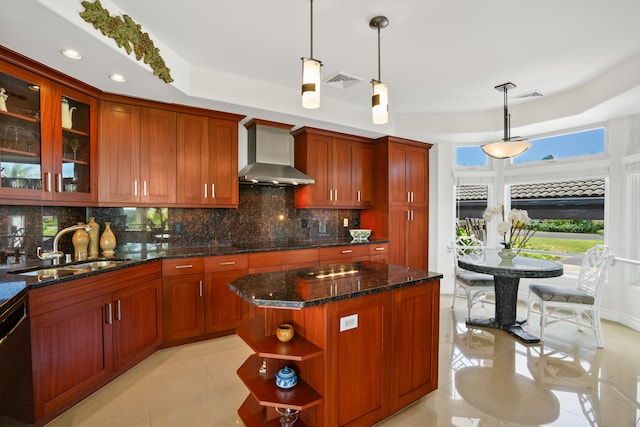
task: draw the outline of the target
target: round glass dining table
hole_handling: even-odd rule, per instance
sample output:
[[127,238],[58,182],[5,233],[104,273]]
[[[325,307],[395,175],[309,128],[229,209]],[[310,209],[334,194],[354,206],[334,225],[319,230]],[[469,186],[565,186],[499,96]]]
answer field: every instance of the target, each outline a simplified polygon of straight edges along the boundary
[[467,255],[458,258],[458,266],[467,270],[488,274],[494,276],[495,292],[495,317],[488,319],[467,319],[466,324],[470,326],[476,326],[500,329],[508,332],[525,343],[530,344],[540,343],[540,339],[524,330],[516,319],[517,297],[520,278],[542,278],[557,277],[563,275],[563,265],[557,262],[521,256],[517,256],[510,262],[503,261],[498,255],[498,249],[487,249],[479,253]]

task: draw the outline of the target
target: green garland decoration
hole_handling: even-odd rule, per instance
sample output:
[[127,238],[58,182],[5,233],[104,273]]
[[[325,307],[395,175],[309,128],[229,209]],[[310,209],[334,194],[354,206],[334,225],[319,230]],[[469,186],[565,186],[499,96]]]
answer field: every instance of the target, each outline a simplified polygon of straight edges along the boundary
[[167,83],[174,81],[170,75],[170,69],[167,67],[158,50],[146,32],[142,32],[140,25],[127,15],[119,16],[110,16],[109,11],[103,8],[99,0],[95,0],[93,3],[86,1],[81,1],[86,11],[80,12],[80,16],[87,22],[93,24],[94,28],[98,29],[106,36],[114,39],[118,46],[124,48],[128,54],[135,53],[136,60],[142,60],[152,68],[154,74]]

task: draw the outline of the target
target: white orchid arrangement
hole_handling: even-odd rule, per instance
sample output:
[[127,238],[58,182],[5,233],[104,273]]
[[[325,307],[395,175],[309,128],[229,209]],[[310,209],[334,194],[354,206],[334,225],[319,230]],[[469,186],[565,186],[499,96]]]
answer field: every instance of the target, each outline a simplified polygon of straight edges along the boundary
[[506,221],[503,204],[495,207],[490,207],[485,210],[482,217],[488,222],[495,216],[500,215],[502,220],[497,226],[497,232],[503,236],[501,244],[507,249],[516,248],[520,249],[524,247],[531,237],[535,234],[535,230],[529,229],[526,225],[531,221],[526,210],[513,209],[508,213]]

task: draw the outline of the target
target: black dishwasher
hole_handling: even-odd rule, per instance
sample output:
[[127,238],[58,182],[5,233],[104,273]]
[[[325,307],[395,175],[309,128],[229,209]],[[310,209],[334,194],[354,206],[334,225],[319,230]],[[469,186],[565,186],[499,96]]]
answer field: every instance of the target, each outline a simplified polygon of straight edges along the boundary
[[4,309],[0,315],[0,426],[3,422],[3,418],[8,417],[27,423],[34,423],[33,384],[32,380],[30,336],[27,295],[25,295]]

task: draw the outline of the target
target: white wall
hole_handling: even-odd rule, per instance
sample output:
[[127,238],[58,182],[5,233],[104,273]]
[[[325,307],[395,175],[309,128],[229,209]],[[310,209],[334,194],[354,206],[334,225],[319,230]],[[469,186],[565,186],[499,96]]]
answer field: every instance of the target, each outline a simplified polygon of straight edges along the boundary
[[[455,233],[455,196],[453,190],[454,183],[461,179],[465,182],[489,184],[489,206],[502,203],[502,187],[516,176],[520,180],[558,179],[584,178],[592,174],[606,173],[608,189],[605,210],[606,242],[617,257],[640,260],[640,116],[630,116],[604,124],[608,138],[608,155],[589,161],[570,161],[515,168],[505,164],[509,161],[491,161],[491,171],[455,171],[454,166],[455,145],[449,143],[435,144],[431,150],[430,189],[430,204],[431,208],[429,242],[429,268],[444,275],[441,285],[441,293],[451,294],[453,290],[453,269],[451,253],[448,249]],[[640,331],[640,267],[618,262],[611,268],[608,286],[604,293],[602,312],[603,318],[619,322]],[[562,278],[545,279],[545,282],[575,285],[577,279],[566,274]],[[525,301],[531,280],[522,279],[519,290],[519,298]],[[635,182],[629,175],[636,171]]]

